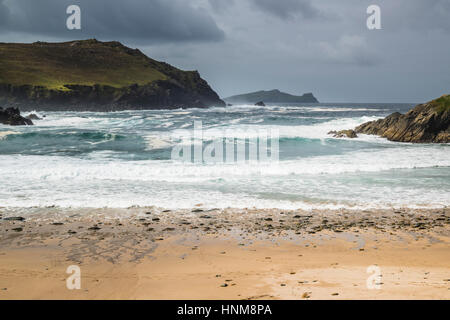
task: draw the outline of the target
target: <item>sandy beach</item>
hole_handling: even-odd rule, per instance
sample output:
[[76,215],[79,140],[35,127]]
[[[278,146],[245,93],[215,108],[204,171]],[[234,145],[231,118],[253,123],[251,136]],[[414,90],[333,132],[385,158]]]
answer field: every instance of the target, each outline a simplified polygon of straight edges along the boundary
[[[0,299],[297,299],[450,299],[450,209],[340,210],[317,210],[309,211],[269,209],[202,209],[200,205],[192,210],[166,210],[155,207],[119,209],[67,209],[57,208],[0,209]],[[70,275],[65,272],[73,264],[81,269],[81,289],[67,290],[66,280]],[[368,286],[368,278],[374,275],[374,268],[378,268],[380,277],[375,286]]]

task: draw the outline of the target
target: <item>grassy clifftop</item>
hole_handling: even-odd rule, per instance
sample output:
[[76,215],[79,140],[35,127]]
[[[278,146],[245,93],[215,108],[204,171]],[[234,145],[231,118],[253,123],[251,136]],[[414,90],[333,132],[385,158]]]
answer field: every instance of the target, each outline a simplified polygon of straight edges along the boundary
[[[213,104],[224,105],[218,96],[200,76],[197,71],[182,71],[165,63],[151,59],[138,50],[129,48],[118,42],[102,42],[93,39],[58,43],[35,42],[31,44],[9,43],[0,43],[0,84],[3,88],[0,93],[0,102],[33,102],[44,105],[56,100],[60,103],[74,103],[74,99],[82,104],[99,103],[98,93],[93,102],[92,91],[98,91],[109,92],[111,97],[101,97],[102,104],[122,102],[123,108],[131,107],[139,101],[139,106],[160,107],[183,106],[207,106]],[[170,86],[171,93],[162,92]],[[98,89],[86,90],[94,87]]]
[[434,100],[430,103],[433,104],[437,112],[440,113],[446,112],[450,111],[450,95],[444,95],[439,98],[435,100]]
[[439,143],[450,143],[450,95],[444,95],[439,98],[423,104],[418,105],[405,114],[401,114],[397,112],[392,114],[385,118],[365,123],[354,129],[359,133],[379,135],[393,141],[423,143],[428,143],[432,142]]
[[6,83],[16,85],[35,85],[44,86],[48,88],[65,90],[64,84],[90,85],[101,84],[116,87],[122,87],[134,84],[142,85],[157,80],[164,80],[168,77],[158,70],[158,62],[146,57],[137,50],[133,50],[123,46],[117,42],[102,43],[95,40],[88,40],[63,43],[4,44],[0,44],[0,83]]

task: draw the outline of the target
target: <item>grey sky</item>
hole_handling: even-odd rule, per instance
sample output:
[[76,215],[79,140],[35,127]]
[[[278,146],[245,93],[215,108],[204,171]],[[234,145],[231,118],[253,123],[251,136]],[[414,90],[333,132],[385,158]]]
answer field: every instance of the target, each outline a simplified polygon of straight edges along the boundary
[[[222,97],[255,90],[276,88],[295,94],[313,92],[322,102],[421,102],[450,92],[450,0],[444,0],[228,0],[38,0],[0,0],[0,41],[9,42],[55,41],[94,37],[100,40],[118,40],[131,47],[137,47],[153,58],[165,61],[183,69],[198,69],[201,74]],[[70,31],[65,28],[66,8],[70,4],[79,4],[82,11],[82,31]],[[368,30],[366,26],[366,9],[371,3],[381,6],[382,30]]]

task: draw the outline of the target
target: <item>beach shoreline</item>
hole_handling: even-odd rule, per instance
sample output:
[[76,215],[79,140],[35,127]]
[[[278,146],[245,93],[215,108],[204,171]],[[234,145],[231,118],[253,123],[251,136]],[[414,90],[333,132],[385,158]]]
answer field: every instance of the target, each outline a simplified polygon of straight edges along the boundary
[[[187,210],[170,210],[153,207],[138,207],[125,209],[27,208],[0,208],[0,299],[259,299],[450,299],[450,208],[433,209],[323,210],[239,209],[205,209],[200,206]],[[70,290],[66,287],[67,267],[77,265],[81,271],[81,290]],[[368,279],[378,267],[381,275],[378,289],[368,287]]]

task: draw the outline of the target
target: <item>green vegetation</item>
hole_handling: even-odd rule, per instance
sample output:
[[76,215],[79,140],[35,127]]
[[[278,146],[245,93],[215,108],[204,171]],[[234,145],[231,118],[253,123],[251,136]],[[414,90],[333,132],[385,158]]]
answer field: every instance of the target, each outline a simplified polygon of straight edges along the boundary
[[184,78],[189,83],[193,83],[193,72],[184,72],[169,65],[149,58],[136,49],[130,49],[117,42],[101,42],[94,40],[75,41],[63,43],[52,43],[38,42],[30,44],[0,43],[0,84],[42,86],[52,90],[69,91],[64,85],[87,85],[91,86],[96,84],[118,88],[129,86],[134,84],[143,85],[151,83],[157,80],[163,80]]
[[36,42],[31,44],[11,43],[0,43],[0,105],[18,107],[22,110],[38,107],[42,110],[71,110],[104,111],[131,109],[154,109],[158,108],[224,106],[224,103],[197,71],[183,71],[168,64],[151,59],[138,50],[129,48],[116,41],[102,42],[92,39],[57,43]]
[[435,105],[435,109],[436,109],[438,113],[442,113],[448,111],[450,111],[450,95],[444,95],[439,98],[431,102]]

